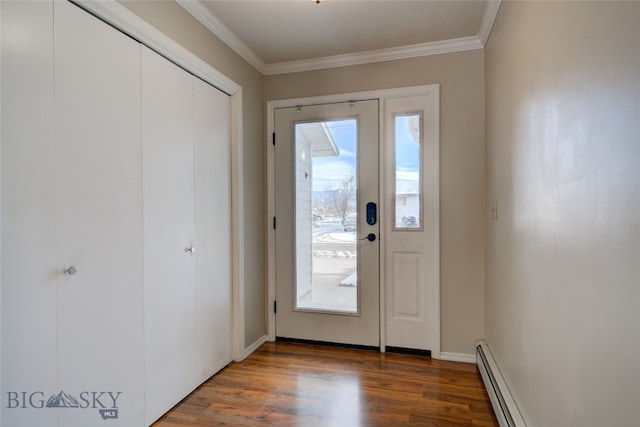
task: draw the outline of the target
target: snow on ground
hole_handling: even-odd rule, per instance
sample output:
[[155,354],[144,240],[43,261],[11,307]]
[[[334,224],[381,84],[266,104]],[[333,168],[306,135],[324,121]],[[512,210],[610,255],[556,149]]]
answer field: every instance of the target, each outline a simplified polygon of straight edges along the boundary
[[348,286],[353,287],[357,286],[357,271],[354,271],[353,273],[339,283],[340,286]]
[[318,235],[314,237],[314,242],[331,243],[355,243],[357,239],[356,238],[356,232],[334,232],[332,233],[327,233]]
[[316,244],[320,244],[313,252],[314,257],[350,258],[354,258],[357,256],[356,243],[356,232],[341,232],[327,232],[314,235],[313,240],[314,245]]
[[355,258],[357,254],[356,255],[356,251],[344,251],[340,250],[336,251],[322,250],[317,251],[313,251],[313,257],[322,257],[345,258]]

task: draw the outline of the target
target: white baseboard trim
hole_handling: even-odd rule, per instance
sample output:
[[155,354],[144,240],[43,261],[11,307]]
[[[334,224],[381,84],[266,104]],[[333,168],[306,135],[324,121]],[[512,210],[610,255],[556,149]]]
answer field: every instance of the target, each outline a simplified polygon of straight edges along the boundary
[[476,364],[476,356],[472,354],[453,353],[449,352],[441,352],[439,359],[441,360],[458,362],[471,363]]
[[261,337],[248,347],[245,349],[242,358],[239,360],[236,359],[236,362],[240,362],[246,358],[254,352],[263,344],[267,341],[267,335],[264,335]]

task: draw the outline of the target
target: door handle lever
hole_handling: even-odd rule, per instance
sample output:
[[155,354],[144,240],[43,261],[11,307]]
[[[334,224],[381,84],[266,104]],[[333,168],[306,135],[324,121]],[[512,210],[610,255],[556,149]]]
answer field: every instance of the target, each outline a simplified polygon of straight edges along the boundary
[[358,240],[369,240],[367,241],[372,242],[376,240],[376,235],[374,233],[370,233],[365,237]]

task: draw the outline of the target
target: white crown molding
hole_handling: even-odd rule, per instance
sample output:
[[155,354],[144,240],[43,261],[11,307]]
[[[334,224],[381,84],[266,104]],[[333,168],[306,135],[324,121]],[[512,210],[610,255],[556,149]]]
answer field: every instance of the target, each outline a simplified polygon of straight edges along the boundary
[[376,50],[301,60],[267,64],[264,60],[243,42],[198,0],[175,0],[175,1],[263,75],[272,75],[316,70],[411,58],[464,51],[483,48],[488,38],[502,0],[489,0],[486,7],[478,35],[454,39]]
[[354,53],[302,60],[268,64],[264,73],[266,75],[280,74],[356,65],[378,62],[411,58],[470,50],[482,48],[482,44],[477,36],[462,38],[391,48]]
[[266,66],[264,60],[242,41],[214,15],[199,1],[187,0],[174,0],[215,35],[219,38],[233,50],[261,73],[264,74]]
[[501,5],[502,0],[489,0],[486,6],[478,36],[480,39],[483,46],[485,46],[491,31]]

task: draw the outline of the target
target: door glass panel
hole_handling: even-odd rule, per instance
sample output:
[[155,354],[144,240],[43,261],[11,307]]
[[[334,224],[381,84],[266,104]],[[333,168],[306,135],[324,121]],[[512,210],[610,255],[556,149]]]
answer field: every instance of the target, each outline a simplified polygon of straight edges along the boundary
[[394,230],[422,230],[422,206],[421,169],[422,149],[421,114],[415,113],[394,115],[394,125],[395,167],[394,171],[395,181],[395,189]]
[[295,309],[300,310],[312,310],[349,313],[358,313],[357,247],[357,119],[346,119],[299,123],[295,124],[295,137],[296,251],[296,276]]

